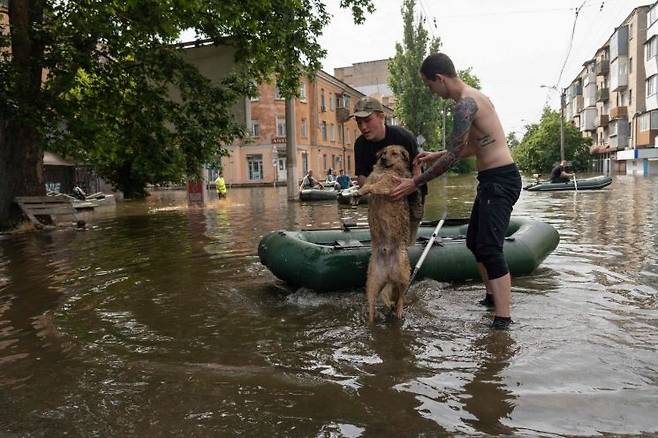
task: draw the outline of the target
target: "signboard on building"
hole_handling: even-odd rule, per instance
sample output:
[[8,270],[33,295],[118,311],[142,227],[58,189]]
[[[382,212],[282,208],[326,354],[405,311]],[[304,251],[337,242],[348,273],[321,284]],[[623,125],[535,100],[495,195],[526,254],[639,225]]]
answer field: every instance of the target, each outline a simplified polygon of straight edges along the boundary
[[272,139],[272,143],[275,144],[286,144],[287,142],[287,141],[286,137],[273,137]]

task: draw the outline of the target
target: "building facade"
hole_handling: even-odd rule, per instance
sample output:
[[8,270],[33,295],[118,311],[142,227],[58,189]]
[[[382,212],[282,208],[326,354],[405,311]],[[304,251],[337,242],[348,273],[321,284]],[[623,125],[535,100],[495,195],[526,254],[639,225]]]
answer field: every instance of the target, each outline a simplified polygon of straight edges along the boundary
[[[293,99],[294,104],[297,178],[301,179],[308,170],[313,170],[316,177],[323,180],[330,168],[338,172],[342,168],[350,177],[354,175],[354,143],[359,134],[355,120],[348,117],[355,102],[365,95],[321,70],[313,80],[302,78],[298,97]],[[259,95],[247,100],[247,124],[249,136],[228,146],[229,155],[220,159],[226,183],[237,186],[268,185],[287,182],[287,142],[285,102],[275,83],[263,83],[258,86]],[[384,108],[390,125],[395,123],[390,108]],[[216,171],[210,170],[208,175],[210,182],[215,178]]]
[[379,100],[383,105],[395,108],[395,97],[388,83],[389,77],[389,72],[388,67],[390,60],[388,59],[379,60],[355,63],[350,66],[335,68],[334,75],[337,79],[348,84],[367,96],[373,97]]
[[657,4],[636,7],[615,30],[603,46],[596,51],[593,58],[585,62],[581,71],[564,91],[565,118],[579,128],[584,136],[593,138],[591,151],[594,156],[595,170],[606,172],[616,172],[641,175],[658,174],[658,150],[655,145],[658,132],[658,96],[656,92],[658,77],[658,65],[656,58],[658,43],[658,9]]

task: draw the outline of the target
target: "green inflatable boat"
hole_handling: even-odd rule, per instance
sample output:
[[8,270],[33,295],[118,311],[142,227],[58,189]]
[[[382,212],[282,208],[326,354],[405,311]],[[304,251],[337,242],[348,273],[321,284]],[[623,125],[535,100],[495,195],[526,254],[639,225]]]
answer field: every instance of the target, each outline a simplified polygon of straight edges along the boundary
[[[288,231],[274,231],[261,238],[258,250],[260,261],[276,276],[294,287],[304,287],[320,291],[332,291],[359,288],[365,285],[370,254],[370,236],[368,227],[346,227],[339,229]],[[469,220],[459,219],[448,219],[440,232],[440,237],[429,252],[417,278],[430,278],[440,281],[461,281],[480,278],[475,259],[464,243]],[[555,228],[548,224],[523,218],[512,217],[504,246],[505,257],[513,276],[527,275],[533,272],[539,265],[559,244],[559,235]],[[425,222],[419,226],[417,243],[409,248],[411,266],[415,265],[437,223]]]
[[337,191],[333,189],[304,189],[299,191],[299,199],[302,201],[320,201],[335,200],[337,196]]

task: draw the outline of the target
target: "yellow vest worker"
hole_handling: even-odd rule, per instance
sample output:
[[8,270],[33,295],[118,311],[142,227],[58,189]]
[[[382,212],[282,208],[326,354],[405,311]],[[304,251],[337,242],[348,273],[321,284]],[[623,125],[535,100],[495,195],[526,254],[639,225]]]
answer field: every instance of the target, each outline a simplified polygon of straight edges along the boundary
[[227,191],[224,179],[222,174],[220,174],[215,181],[217,193],[219,198],[225,198],[226,196]]

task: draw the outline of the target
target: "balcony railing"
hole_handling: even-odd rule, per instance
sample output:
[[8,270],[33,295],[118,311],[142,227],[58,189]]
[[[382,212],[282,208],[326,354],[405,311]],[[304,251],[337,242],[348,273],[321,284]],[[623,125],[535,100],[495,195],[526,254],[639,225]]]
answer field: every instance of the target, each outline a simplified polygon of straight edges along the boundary
[[608,74],[609,72],[609,60],[602,60],[598,62],[597,63],[595,69],[596,75],[599,76],[604,76]]
[[600,115],[597,119],[597,126],[600,127],[605,127],[608,125],[609,121],[609,116],[607,115]]
[[614,120],[618,119],[627,118],[627,107],[625,106],[619,106],[611,108],[609,112],[610,120]]
[[574,106],[574,112],[578,112],[578,113],[582,111],[584,106],[584,99],[582,95],[580,95],[575,97],[573,102]]
[[597,91],[597,93],[596,98],[597,102],[603,102],[608,101],[609,97],[609,89],[607,88],[602,88]]

